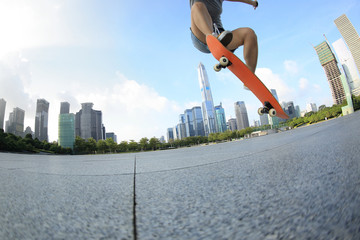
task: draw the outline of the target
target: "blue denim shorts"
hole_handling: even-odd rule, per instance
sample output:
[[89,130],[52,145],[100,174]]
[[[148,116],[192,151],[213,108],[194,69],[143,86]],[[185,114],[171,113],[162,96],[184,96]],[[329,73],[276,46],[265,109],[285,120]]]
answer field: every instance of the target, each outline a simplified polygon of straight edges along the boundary
[[211,53],[207,45],[199,40],[193,33],[190,27],[191,35],[191,37],[193,44],[195,47],[196,48],[200,51],[204,53]]
[[[200,51],[204,53],[211,53],[207,45],[199,40],[193,33],[190,27],[191,35],[191,37],[193,44],[195,47],[196,48]],[[233,53],[237,50],[235,49],[233,50],[229,50]]]

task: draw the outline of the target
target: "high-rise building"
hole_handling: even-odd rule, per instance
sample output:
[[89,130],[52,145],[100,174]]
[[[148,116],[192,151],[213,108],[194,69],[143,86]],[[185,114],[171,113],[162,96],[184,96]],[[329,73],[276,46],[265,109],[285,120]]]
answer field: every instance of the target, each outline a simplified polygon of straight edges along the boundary
[[37,102],[36,110],[35,123],[35,138],[38,138],[38,140],[43,141],[48,141],[48,121],[49,103],[44,99],[38,99]]
[[6,121],[5,131],[8,133],[11,133],[17,136],[19,136],[23,137],[24,133],[24,125],[25,111],[19,108],[14,108],[12,112],[9,115],[9,119],[10,120]]
[[194,135],[195,136],[205,136],[204,124],[201,107],[199,106],[197,106],[192,108],[193,119]]
[[188,137],[195,136],[194,125],[194,118],[193,114],[192,109],[186,109],[184,112],[184,116],[185,122],[184,120],[186,131],[186,136]]
[[214,106],[211,90],[210,85],[206,71],[204,66],[201,62],[198,67],[198,76],[199,82],[202,98],[202,107],[204,124],[205,134],[207,137],[210,133],[214,133],[217,132],[216,120]]
[[70,103],[66,102],[61,102],[60,110],[60,114],[66,114],[70,113]]
[[[268,114],[267,113],[268,120],[268,124],[272,126],[279,126],[279,122],[280,122],[279,118],[275,116],[273,117],[272,117]],[[277,94],[276,89],[270,89],[270,91],[276,100],[279,102],[279,99]]]
[[0,101],[0,129],[4,129],[4,124],[5,114],[6,102],[5,100],[1,98]]
[[178,130],[178,137],[179,139],[183,139],[187,137],[186,131],[185,120],[185,116],[184,114],[180,114],[179,117],[179,122],[177,126]]
[[167,141],[170,142],[170,140],[174,140],[173,128],[168,128],[167,131]]
[[222,103],[219,104],[221,105],[215,106],[216,121],[218,128],[218,132],[225,132],[227,130],[225,114],[224,108],[222,107]]
[[338,39],[340,40],[335,41],[332,45],[339,60],[341,65],[347,81],[350,88],[351,94],[358,96],[360,95],[360,77],[355,64],[354,60],[343,39]]
[[333,99],[334,104],[341,104],[345,99],[345,94],[341,81],[341,77],[340,79],[341,74],[339,68],[338,68],[336,59],[330,47],[326,41],[324,41],[318,45],[314,47],[318,55],[321,64],[324,69],[326,75],[329,83]]
[[262,114],[264,115],[260,115],[260,122],[261,126],[269,125],[269,123],[268,114]]
[[313,113],[317,112],[317,105],[314,103],[308,103],[306,106],[306,111],[309,112],[315,112]]
[[287,115],[289,116],[289,119],[295,118],[297,117],[296,112],[296,110],[293,102],[291,101],[289,102],[283,102],[282,107]]
[[237,126],[237,122],[236,118],[232,118],[228,120],[228,126],[230,131],[234,131],[238,129]]
[[247,111],[245,104],[243,101],[239,101],[235,103],[234,103],[236,119],[237,123],[237,129],[239,130],[250,127],[249,126],[249,123]]
[[354,60],[357,67],[357,70],[360,74],[360,39],[359,35],[354,27],[350,21],[345,14],[343,14],[334,21],[338,29],[345,41],[352,55]]
[[75,130],[76,136],[79,136],[84,139],[93,138],[97,141],[103,139],[103,134],[102,113],[101,111],[97,111],[92,109],[93,105],[93,103],[82,103],[82,109],[78,112],[76,113],[75,120]]
[[60,146],[64,148],[69,148],[73,149],[75,141],[75,115],[71,113],[69,113],[70,108],[70,104],[66,102],[62,102],[61,104],[59,117],[58,128],[58,141]]
[[117,143],[117,137],[115,133],[113,132],[108,132],[110,133],[106,133],[106,139],[111,138],[112,138],[115,143]]

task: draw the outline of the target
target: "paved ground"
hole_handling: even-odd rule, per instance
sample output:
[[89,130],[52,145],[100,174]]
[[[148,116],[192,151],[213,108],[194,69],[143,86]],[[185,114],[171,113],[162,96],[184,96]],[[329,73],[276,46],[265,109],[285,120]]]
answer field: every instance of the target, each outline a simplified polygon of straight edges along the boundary
[[208,146],[158,152],[131,154],[87,156],[43,156],[0,153],[0,239],[338,239],[360,239],[360,112],[351,115],[291,131],[240,141]]

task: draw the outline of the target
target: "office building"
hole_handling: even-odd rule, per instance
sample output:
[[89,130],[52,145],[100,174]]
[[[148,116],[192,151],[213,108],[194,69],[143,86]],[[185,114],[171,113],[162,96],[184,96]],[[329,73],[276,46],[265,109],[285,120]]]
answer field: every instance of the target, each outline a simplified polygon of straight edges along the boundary
[[313,113],[317,112],[317,105],[314,103],[308,103],[306,106],[306,112],[315,112]]
[[194,125],[194,117],[192,109],[186,109],[184,112],[184,120],[186,131],[186,136],[188,137],[195,136]]
[[345,94],[340,77],[341,75],[339,68],[338,68],[336,59],[330,47],[326,41],[324,41],[318,45],[314,47],[317,53],[318,57],[327,77],[330,87],[334,104],[342,104],[342,103],[345,99]]
[[346,43],[348,47],[355,62],[355,64],[357,68],[358,73],[360,73],[360,39],[359,35],[354,27],[350,21],[345,14],[343,14],[334,21],[338,29]]
[[174,140],[173,128],[168,128],[167,131],[167,141],[170,142],[172,140]]
[[106,133],[106,139],[110,138],[113,139],[114,142],[117,143],[117,135],[113,132],[108,132],[110,133]]
[[291,101],[289,102],[283,102],[282,107],[284,111],[289,117],[289,119],[296,118],[297,116],[295,107],[293,102]]
[[10,120],[6,121],[5,131],[8,133],[11,133],[17,136],[24,137],[24,125],[25,111],[17,107],[12,110],[14,111],[9,114],[9,119]]
[[193,119],[194,135],[195,136],[205,136],[204,122],[203,120],[202,111],[200,106],[197,106],[192,108]]
[[75,138],[75,115],[71,113],[69,113],[70,108],[70,104],[66,102],[62,102],[61,104],[59,117],[58,122],[58,141],[60,146],[64,148],[69,148],[73,149],[74,148]]
[[210,85],[206,71],[204,66],[201,62],[198,67],[198,77],[202,98],[202,104],[203,118],[204,124],[205,134],[207,137],[210,133],[214,133],[217,132],[216,120],[213,100]]
[[93,138],[97,141],[103,139],[103,131],[102,116],[102,112],[100,111],[94,110],[92,109],[93,105],[93,103],[82,103],[82,109],[78,112],[76,113],[75,120],[75,130],[76,136],[79,136],[84,139]]
[[4,129],[4,124],[5,114],[6,102],[5,100],[1,98],[0,101],[0,129]]
[[332,44],[335,52],[342,67],[342,69],[348,84],[350,88],[351,94],[358,96],[360,95],[360,77],[355,64],[354,60],[343,39],[339,39]]
[[268,114],[262,114],[264,115],[260,115],[260,122],[261,126],[269,125],[269,123]]
[[243,101],[239,101],[235,103],[234,103],[236,119],[237,123],[237,129],[239,130],[250,127],[249,126],[249,123],[247,111],[245,104]]
[[[279,122],[280,122],[279,118],[275,116],[276,117],[272,117],[268,114],[266,114],[268,118],[268,124],[274,127],[275,125],[275,127],[279,126]],[[279,102],[279,99],[277,94],[276,89],[270,89],[270,91],[277,101]]]
[[35,138],[36,138],[41,141],[48,141],[48,121],[49,103],[44,99],[38,99],[37,102],[36,110],[35,123]]
[[234,131],[237,130],[237,122],[236,118],[230,118],[228,121],[228,128],[230,131]]
[[222,107],[222,103],[219,104],[221,105],[215,106],[216,122],[218,128],[218,132],[225,132],[227,130],[225,114],[224,108]]

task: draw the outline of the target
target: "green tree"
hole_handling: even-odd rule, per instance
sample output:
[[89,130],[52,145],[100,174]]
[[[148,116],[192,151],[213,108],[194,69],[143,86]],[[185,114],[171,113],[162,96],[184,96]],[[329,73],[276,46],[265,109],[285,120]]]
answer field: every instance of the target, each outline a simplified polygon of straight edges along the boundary
[[117,148],[117,142],[116,144],[112,138],[107,138],[105,141],[111,153],[115,153]]
[[148,148],[149,142],[148,138],[145,137],[145,138],[140,139],[139,145],[141,149],[141,151],[146,151]]
[[154,137],[150,139],[149,142],[149,147],[154,151],[159,148],[160,148],[160,141],[156,138]]
[[95,154],[97,150],[97,143],[95,139],[91,137],[92,138],[88,138],[85,143],[86,152],[88,153]]
[[128,143],[127,141],[123,141],[118,145],[117,150],[120,152],[127,152],[128,150]]
[[98,151],[102,153],[106,153],[108,149],[108,145],[107,145],[106,141],[102,140],[99,140],[97,143],[97,147]]
[[85,153],[86,149],[86,143],[84,139],[79,136],[76,136],[75,140],[74,149],[75,153],[77,154],[81,154]]
[[138,147],[138,143],[133,140],[130,140],[129,145],[128,143],[128,147],[129,151],[133,151],[131,152],[137,151]]

